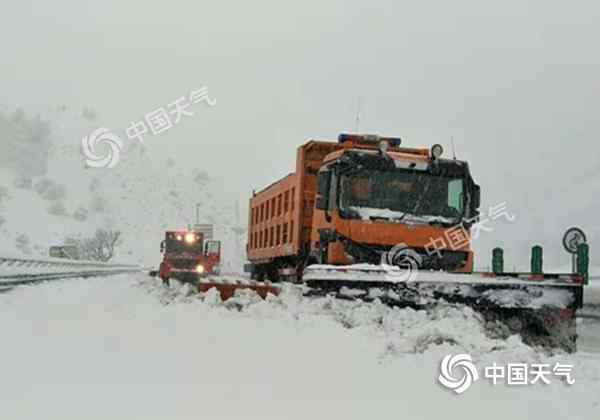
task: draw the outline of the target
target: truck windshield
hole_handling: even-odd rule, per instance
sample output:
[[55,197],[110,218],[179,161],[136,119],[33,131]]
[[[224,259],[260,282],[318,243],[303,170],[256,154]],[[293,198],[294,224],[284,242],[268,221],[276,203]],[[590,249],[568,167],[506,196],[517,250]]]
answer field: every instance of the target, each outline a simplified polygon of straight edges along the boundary
[[173,254],[181,254],[185,253],[197,255],[201,255],[203,252],[203,243],[202,239],[197,237],[194,241],[185,241],[185,235],[181,234],[167,234],[165,242],[165,249],[166,253]]
[[464,215],[463,199],[464,195],[464,182],[462,178],[441,177],[425,172],[401,170],[392,171],[372,170],[364,170],[358,173],[342,176],[341,182],[340,207],[347,213],[367,220],[377,218],[411,221],[455,223]]

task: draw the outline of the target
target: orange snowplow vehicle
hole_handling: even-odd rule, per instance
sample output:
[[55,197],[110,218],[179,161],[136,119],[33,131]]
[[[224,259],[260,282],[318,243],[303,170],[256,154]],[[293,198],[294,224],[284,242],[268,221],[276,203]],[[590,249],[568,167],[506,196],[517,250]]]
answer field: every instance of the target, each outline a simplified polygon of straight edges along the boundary
[[504,271],[503,251],[496,248],[492,262],[493,272],[474,273],[474,255],[471,245],[471,230],[480,220],[480,188],[473,179],[467,161],[443,158],[443,148],[439,144],[428,148],[403,147],[399,138],[370,135],[341,134],[337,142],[312,140],[298,147],[295,171],[253,195],[250,200],[247,251],[249,263],[246,268],[256,280],[301,282],[308,286],[310,294],[326,294],[345,299],[379,300],[392,305],[420,309],[439,304],[466,304],[481,312],[487,320],[505,322],[523,336],[535,335],[534,341],[574,351],[576,338],[575,312],[583,304],[583,286],[587,277],[587,244],[581,244],[581,264],[570,273],[543,273],[542,248],[537,246],[532,249],[532,270],[527,273],[513,273]]
[[157,274],[162,279],[165,284],[169,284],[170,279],[173,278],[183,282],[198,283],[199,279],[203,278],[209,275],[219,274],[221,255],[221,245],[220,241],[214,240],[205,240],[205,233],[199,231],[189,230],[173,230],[165,232],[165,238],[161,244],[161,251],[163,258]]
[[[250,201],[248,256],[253,274],[260,279],[267,276],[272,281],[301,279],[305,266],[313,264],[348,265],[358,263],[380,264],[384,254],[400,243],[418,253],[421,260],[419,268],[467,273],[474,269],[469,229],[479,218],[480,187],[472,180],[467,162],[432,158],[432,150],[400,147],[400,139],[374,136],[340,135],[340,142],[309,141],[298,149],[296,171],[254,195]],[[379,141],[387,144],[385,153],[378,149]]]
[[171,278],[196,286],[199,292],[206,292],[213,288],[217,290],[222,300],[226,300],[234,296],[236,291],[246,289],[254,291],[262,298],[266,298],[268,294],[278,295],[280,290],[268,283],[260,282],[243,278],[231,279],[226,279],[220,276],[221,252],[221,242],[212,239],[212,226],[196,224],[195,229],[167,231],[161,245],[161,251],[163,258],[158,270],[149,272],[151,276],[159,276],[162,280],[164,285],[169,286]]

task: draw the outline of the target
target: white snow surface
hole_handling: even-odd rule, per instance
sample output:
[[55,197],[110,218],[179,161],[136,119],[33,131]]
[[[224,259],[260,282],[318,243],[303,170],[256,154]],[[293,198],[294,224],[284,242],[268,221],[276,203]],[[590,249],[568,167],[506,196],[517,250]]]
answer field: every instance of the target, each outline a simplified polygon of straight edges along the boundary
[[[497,340],[486,335],[478,316],[469,309],[446,307],[430,312],[390,308],[380,304],[303,297],[299,287],[285,286],[281,295],[264,301],[249,291],[223,303],[215,291],[197,295],[187,286],[175,285],[165,290],[157,280],[141,274],[70,280],[20,288],[0,295],[1,352],[4,362],[0,378],[0,419],[107,419],[254,418],[317,419],[481,419],[593,419],[600,415],[600,355],[587,353],[549,355],[524,345],[517,336]],[[555,381],[549,386],[510,387],[478,381],[463,395],[457,396],[437,384],[440,361],[445,354],[470,353],[481,370],[488,363],[531,362],[574,364],[575,385],[569,386]]]

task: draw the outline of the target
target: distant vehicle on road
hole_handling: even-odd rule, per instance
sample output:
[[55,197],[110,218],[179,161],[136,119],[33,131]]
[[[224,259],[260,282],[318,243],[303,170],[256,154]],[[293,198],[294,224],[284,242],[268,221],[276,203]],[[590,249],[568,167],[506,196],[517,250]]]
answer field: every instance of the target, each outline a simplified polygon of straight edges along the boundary
[[212,225],[196,225],[194,229],[165,231],[165,239],[161,244],[161,251],[163,258],[157,273],[152,270],[151,275],[158,274],[165,284],[169,284],[169,279],[174,278],[180,281],[195,283],[202,277],[219,274],[221,258],[221,241],[211,239],[213,231]]
[[51,246],[49,249],[49,257],[59,258],[72,259],[76,260],[80,259],[79,253],[77,247],[73,245],[64,245],[60,246]]

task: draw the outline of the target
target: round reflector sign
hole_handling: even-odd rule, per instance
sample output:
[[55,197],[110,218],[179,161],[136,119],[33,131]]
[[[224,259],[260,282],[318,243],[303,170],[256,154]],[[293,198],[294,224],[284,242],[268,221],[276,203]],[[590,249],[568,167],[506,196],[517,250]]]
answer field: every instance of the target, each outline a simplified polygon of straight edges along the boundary
[[580,229],[576,227],[568,229],[563,238],[563,246],[569,253],[576,254],[579,246],[587,241],[585,233]]

